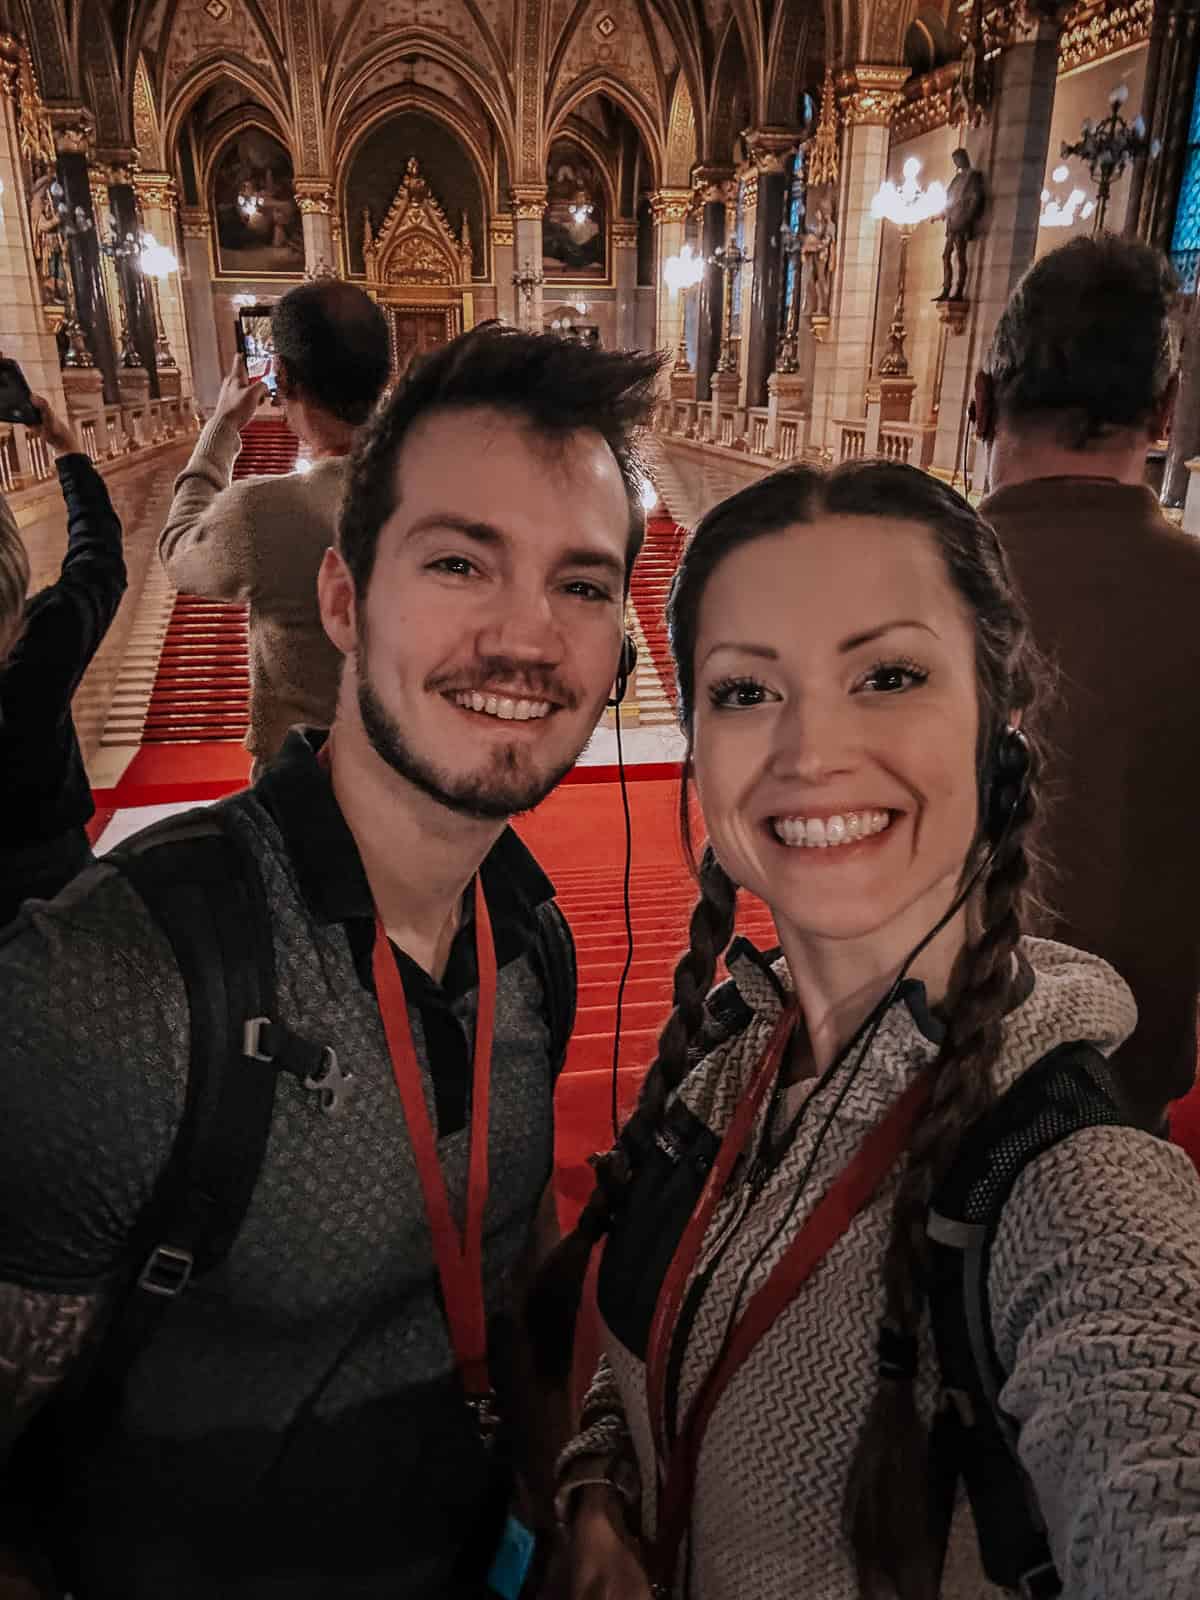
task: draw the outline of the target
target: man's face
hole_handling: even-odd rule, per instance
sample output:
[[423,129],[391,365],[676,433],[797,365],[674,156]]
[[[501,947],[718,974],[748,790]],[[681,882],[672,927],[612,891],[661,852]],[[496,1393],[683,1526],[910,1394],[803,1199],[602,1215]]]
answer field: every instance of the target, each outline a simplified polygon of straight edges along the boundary
[[600,435],[586,431],[549,441],[500,412],[479,408],[436,413],[416,425],[403,444],[395,469],[396,505],[381,532],[367,594],[353,599],[352,638],[338,717],[356,714],[373,749],[393,770],[450,809],[473,817],[500,819],[535,806],[573,765],[593,730],[613,683],[623,630],[625,554],[629,528],[628,500],[617,462]]

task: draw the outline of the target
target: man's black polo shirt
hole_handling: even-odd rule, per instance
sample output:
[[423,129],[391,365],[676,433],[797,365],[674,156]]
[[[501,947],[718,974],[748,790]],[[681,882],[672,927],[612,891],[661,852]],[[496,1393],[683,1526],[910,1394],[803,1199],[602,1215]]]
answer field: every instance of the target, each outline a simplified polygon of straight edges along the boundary
[[[375,931],[375,907],[354,838],[340,810],[326,772],[315,757],[325,738],[321,733],[292,730],[276,760],[270,764],[256,786],[257,796],[282,833],[306,902],[321,923],[343,923],[363,987],[373,994],[372,959]],[[473,891],[464,895],[460,921],[441,982],[436,981],[405,952],[392,946],[410,1008],[420,1012],[433,1076],[439,1137],[451,1134],[466,1124],[472,1063],[468,1036],[455,1009],[477,986]],[[482,864],[481,875],[493,931],[498,971],[529,949],[536,935],[536,908],[554,896],[554,886],[515,833],[507,828]]]

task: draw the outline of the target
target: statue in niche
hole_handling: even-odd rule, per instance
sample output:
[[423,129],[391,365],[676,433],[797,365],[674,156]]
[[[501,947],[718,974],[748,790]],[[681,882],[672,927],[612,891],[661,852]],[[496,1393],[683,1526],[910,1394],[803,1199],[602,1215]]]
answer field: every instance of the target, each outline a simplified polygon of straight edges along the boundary
[[56,176],[52,170],[43,173],[33,183],[30,204],[30,228],[44,304],[64,304],[66,300],[63,253],[59,218],[50,190]]
[[[945,213],[946,240],[943,255],[943,284],[941,293],[935,299],[935,303],[964,300],[968,269],[967,254],[986,201],[983,174],[973,167],[967,150],[960,148],[954,151],[952,157],[956,170],[948,186]],[[951,290],[957,266],[957,285]]]
[[834,254],[837,232],[831,213],[826,208],[818,208],[808,220],[801,248],[802,265],[807,265],[807,290],[805,309],[808,315],[827,320],[830,314]]

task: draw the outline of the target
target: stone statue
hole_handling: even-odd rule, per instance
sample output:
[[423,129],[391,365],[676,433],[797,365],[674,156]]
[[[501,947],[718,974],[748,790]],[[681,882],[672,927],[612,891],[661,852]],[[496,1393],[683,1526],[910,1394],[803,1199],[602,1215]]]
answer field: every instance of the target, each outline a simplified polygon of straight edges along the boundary
[[801,248],[801,260],[808,265],[808,292],[805,307],[812,316],[828,317],[830,313],[833,267],[833,256],[837,232],[835,223],[827,210],[819,208],[807,225]]
[[50,190],[55,175],[50,171],[37,178],[33,185],[30,203],[30,223],[33,247],[37,263],[43,304],[63,304],[66,298],[64,278],[64,267],[60,223]]
[[[943,287],[935,302],[964,299],[967,276],[967,248],[983,210],[986,198],[982,173],[973,167],[967,150],[960,148],[954,151],[952,157],[956,170],[948,186],[945,213],[946,242],[943,253]],[[952,280],[957,265],[957,284],[952,293]]]

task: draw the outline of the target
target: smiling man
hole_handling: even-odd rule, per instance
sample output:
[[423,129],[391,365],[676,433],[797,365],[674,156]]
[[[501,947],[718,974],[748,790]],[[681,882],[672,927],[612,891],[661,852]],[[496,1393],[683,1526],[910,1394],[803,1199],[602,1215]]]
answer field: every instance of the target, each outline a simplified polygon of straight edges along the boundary
[[[643,527],[630,441],[652,402],[658,357],[595,352],[554,338],[489,328],[462,337],[415,371],[369,428],[351,463],[337,549],[327,552],[318,580],[322,622],[345,662],[332,733],[293,732],[259,784],[219,807],[224,827],[252,859],[269,909],[276,980],[274,1107],[245,1217],[217,1265],[201,1270],[124,1372],[119,1402],[82,1438],[68,1394],[52,1503],[32,1506],[24,1531],[78,1597],[480,1597],[513,1489],[508,1435],[535,1490],[541,1459],[520,1380],[526,1364],[511,1301],[552,1226],[552,1092],[574,1006],[574,957],[552,886],[506,824],[548,794],[578,757],[611,690],[622,646],[625,595]],[[0,950],[8,1054],[0,1085],[0,1453],[15,1440],[13,1481],[45,1419],[20,1438],[36,1406],[101,1342],[97,1329],[122,1297],[186,1111],[190,990],[127,876],[102,862],[53,905],[27,912]],[[295,1044],[321,1067],[292,1074],[284,1056]]]

